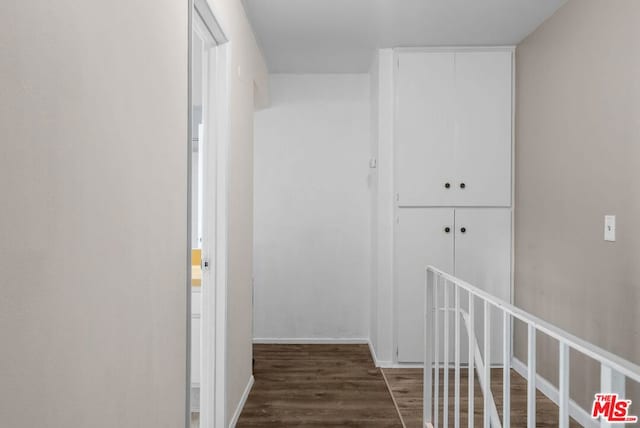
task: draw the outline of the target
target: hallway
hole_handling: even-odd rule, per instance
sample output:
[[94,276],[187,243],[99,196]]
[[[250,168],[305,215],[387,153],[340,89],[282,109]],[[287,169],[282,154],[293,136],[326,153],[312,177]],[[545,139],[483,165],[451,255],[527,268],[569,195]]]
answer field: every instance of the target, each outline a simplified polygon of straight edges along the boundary
[[436,428],[445,427],[566,428],[640,425],[640,189],[640,0],[135,0],[127,1],[1,1],[0,14],[0,267],[0,428],[297,428]]
[[375,367],[367,345],[270,345],[254,345],[255,366],[254,371],[255,383],[237,425],[238,428],[253,427],[284,427],[293,426],[316,427],[343,426],[382,428],[398,428],[402,425],[380,370]]
[[[342,426],[421,428],[422,416],[422,369],[402,368],[376,368],[367,345],[361,344],[338,345],[300,344],[258,344],[253,346],[256,363],[254,371],[255,382],[236,427],[290,427],[294,426],[315,427]],[[511,395],[512,399],[511,424],[515,427],[526,426],[527,381],[512,369],[511,378]],[[558,407],[538,391],[536,402],[537,427],[557,427]],[[499,414],[502,419],[502,369],[493,369],[491,387]],[[467,371],[461,368],[461,399],[460,425],[467,426]],[[474,397],[475,401],[474,426],[482,426],[483,398],[479,383],[476,376]],[[449,422],[453,423],[454,376],[452,369],[449,378],[450,411]],[[572,419],[570,427],[580,427]],[[440,397],[444,396],[442,382],[440,388]],[[440,398],[440,413],[443,405]],[[441,368],[441,380],[444,374]]]

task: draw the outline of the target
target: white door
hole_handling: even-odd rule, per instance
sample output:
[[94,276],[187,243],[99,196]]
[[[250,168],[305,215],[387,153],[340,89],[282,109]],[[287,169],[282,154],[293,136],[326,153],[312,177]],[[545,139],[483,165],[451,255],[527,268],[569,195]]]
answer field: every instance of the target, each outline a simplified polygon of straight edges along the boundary
[[194,9],[193,18],[191,72],[191,163],[191,232],[192,256],[199,252],[201,256],[201,266],[192,266],[192,282],[191,305],[192,328],[191,345],[191,420],[193,426],[214,427],[215,408],[223,404],[217,402],[215,387],[215,373],[218,362],[216,358],[216,328],[223,327],[217,325],[216,295],[218,247],[217,230],[219,197],[218,180],[219,165],[218,144],[217,63],[217,44],[211,32],[209,25],[205,23],[200,13]]
[[439,53],[403,52],[398,55],[396,129],[396,190],[398,194],[398,204],[402,206],[413,205],[451,205],[455,197],[454,187],[453,148],[454,104],[454,53],[448,52]]
[[[455,212],[455,276],[470,283],[503,300],[510,302],[511,264],[511,211],[507,208],[457,208]],[[502,318],[494,311],[492,312],[491,363],[496,364],[502,363]],[[476,302],[474,319],[476,336],[483,350],[483,307]]]
[[453,274],[454,240],[454,210],[450,208],[399,208],[396,238],[397,330],[397,354],[398,362],[413,363],[423,363],[424,324],[424,299],[427,264]]
[[494,52],[460,52],[455,54],[455,135],[454,139],[455,151],[455,184],[456,205],[481,206],[509,206],[511,202],[511,151],[512,129],[512,52],[496,51]]

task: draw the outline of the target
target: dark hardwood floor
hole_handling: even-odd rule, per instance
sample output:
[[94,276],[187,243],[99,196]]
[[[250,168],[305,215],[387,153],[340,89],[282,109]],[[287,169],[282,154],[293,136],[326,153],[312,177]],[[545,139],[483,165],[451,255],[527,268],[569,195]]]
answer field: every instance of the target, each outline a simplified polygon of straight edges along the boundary
[[[254,345],[255,366],[254,371],[255,383],[236,427],[343,427],[400,428],[404,425],[408,428],[421,428],[422,410],[422,369],[384,369],[384,379],[381,371],[375,367],[367,345]],[[511,376],[511,427],[526,427],[526,381],[513,370]],[[558,407],[539,392],[536,404],[537,427],[558,427]],[[502,419],[502,369],[492,369],[491,386],[499,413]],[[461,369],[460,425],[467,426],[467,369]],[[482,427],[483,399],[476,377],[474,399],[474,425]],[[453,426],[454,372],[450,370],[449,385],[449,425]],[[440,378],[440,416],[443,408],[443,369]],[[580,427],[578,423],[572,420],[571,427]],[[403,417],[400,421],[398,410]]]
[[255,366],[254,371],[255,383],[237,425],[238,428],[249,427],[342,427],[400,428],[402,425],[380,370],[375,367],[367,345],[254,345]]
[[[383,369],[383,371],[403,419],[406,428],[422,428],[423,369]],[[511,427],[526,427],[527,384],[525,379],[512,370],[511,375]],[[544,395],[538,391],[536,401],[536,426],[550,428],[558,426],[558,407]],[[468,416],[468,382],[466,369],[461,369],[460,384],[461,395],[460,404],[460,426],[467,426]],[[491,369],[491,387],[499,414],[502,419],[502,396],[503,386],[501,369]],[[474,426],[482,427],[484,402],[478,381],[475,376],[474,391]],[[449,378],[449,425],[453,426],[454,371],[450,369]],[[440,377],[439,400],[440,425],[442,425],[443,403],[443,376],[445,371],[441,368]],[[571,420],[571,427],[581,427],[576,421]]]

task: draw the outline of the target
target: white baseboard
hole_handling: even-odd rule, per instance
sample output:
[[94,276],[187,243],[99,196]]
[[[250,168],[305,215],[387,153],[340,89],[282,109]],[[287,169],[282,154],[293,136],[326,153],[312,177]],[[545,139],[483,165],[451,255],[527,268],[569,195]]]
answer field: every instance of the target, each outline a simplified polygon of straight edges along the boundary
[[404,363],[396,362],[398,363],[389,362],[391,363],[387,366],[383,366],[383,368],[394,368],[415,369],[422,369],[424,368],[424,364],[416,363]]
[[[583,426],[586,427],[596,428],[599,426],[597,421],[591,418],[590,414],[576,403],[574,400],[569,400],[569,412],[570,416]],[[538,373],[536,376],[536,387],[541,392],[549,399],[557,405],[559,405],[559,392],[557,388]],[[527,379],[527,365],[513,356],[511,366],[512,368],[525,379]]]
[[248,383],[242,395],[237,407],[229,424],[229,428],[235,428],[236,425],[244,407],[246,403],[250,392],[255,380],[253,374],[249,379]]
[[[408,368],[405,366],[400,366],[392,361],[383,360],[379,360],[376,353],[374,348],[373,345],[369,339],[368,341],[367,341],[372,358],[374,361],[376,367],[381,368],[397,368],[401,367]],[[421,367],[423,366],[418,366]]]
[[385,368],[389,367],[392,363],[391,361],[383,361],[379,360],[377,356],[374,348],[373,345],[369,339],[368,341],[367,341],[371,356],[373,360],[376,367],[381,368]]
[[380,367],[378,359],[373,346],[370,340],[367,342],[369,349],[370,353],[376,367]]
[[368,344],[369,340],[365,338],[253,338],[253,344]]

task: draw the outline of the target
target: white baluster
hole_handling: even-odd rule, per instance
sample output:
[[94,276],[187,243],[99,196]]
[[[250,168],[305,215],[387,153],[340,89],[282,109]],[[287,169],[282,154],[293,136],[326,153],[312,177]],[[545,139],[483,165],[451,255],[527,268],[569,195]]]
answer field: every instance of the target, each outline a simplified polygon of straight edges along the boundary
[[483,373],[484,381],[484,389],[483,393],[484,399],[484,428],[490,428],[491,424],[491,410],[489,397],[491,394],[491,379],[490,368],[491,364],[490,347],[491,349],[490,340],[491,338],[490,333],[491,329],[490,322],[490,306],[488,301],[484,299],[484,375]]
[[468,311],[469,315],[468,340],[468,357],[469,361],[468,366],[468,428],[474,428],[474,390],[475,370],[474,366],[475,352],[475,343],[474,339],[475,333],[474,295],[469,291],[469,307]]
[[438,292],[440,281],[440,275],[438,275],[434,284],[434,303],[436,307],[434,314],[434,356],[435,360],[434,369],[434,387],[433,392],[434,396],[433,405],[433,419],[434,427],[438,427],[439,417],[439,376],[440,366],[439,362],[440,358],[439,349],[439,338],[440,334],[439,327],[440,305]]
[[[616,393],[621,398],[625,398],[626,381],[625,376],[617,372],[603,363],[601,365],[601,380],[600,393]],[[600,423],[601,428],[607,428],[612,427],[612,424],[602,419]]]
[[532,324],[528,324],[528,376],[527,399],[527,428],[536,428],[536,329]]
[[560,342],[559,345],[559,428],[569,428],[569,382],[570,366],[569,357],[570,349],[566,343]]
[[445,278],[444,287],[444,336],[443,340],[444,344],[444,360],[443,365],[444,369],[443,384],[443,426],[448,428],[449,412],[449,368],[450,364],[449,355],[449,349],[450,345],[449,340],[449,320],[450,316],[449,309],[449,283]]
[[454,294],[455,318],[454,317],[455,329],[455,356],[454,354],[455,362],[454,389],[455,394],[454,401],[454,428],[459,428],[460,424],[460,419],[459,415],[460,411],[460,304],[459,287],[455,284]]
[[510,428],[510,377],[511,355],[511,316],[505,311],[503,311],[503,428]]
[[433,325],[434,318],[433,291],[434,273],[428,269],[426,277],[425,298],[425,320],[424,325],[425,331],[424,352],[425,360],[424,364],[423,401],[423,426],[432,422],[432,382],[433,350]]

